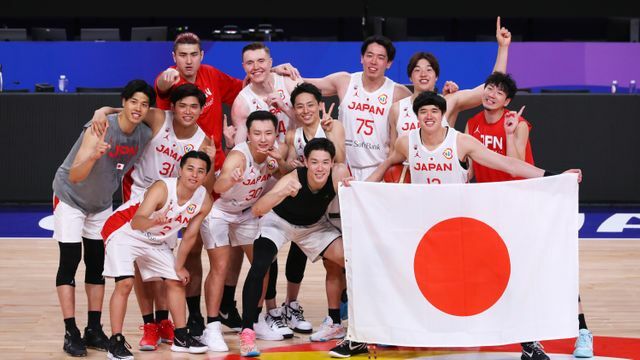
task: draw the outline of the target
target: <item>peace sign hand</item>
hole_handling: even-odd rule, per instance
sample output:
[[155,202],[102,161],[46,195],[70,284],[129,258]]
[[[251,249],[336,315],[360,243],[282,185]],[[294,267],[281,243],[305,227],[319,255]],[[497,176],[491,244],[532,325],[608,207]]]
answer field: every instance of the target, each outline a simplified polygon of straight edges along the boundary
[[162,225],[167,223],[171,221],[171,220],[172,219],[167,216],[171,206],[167,206],[167,207],[163,212],[157,213],[152,214],[151,220],[152,219],[156,225]]
[[233,124],[229,125],[227,121],[227,117],[225,113],[223,116],[223,133],[225,140],[225,145],[227,148],[231,148],[234,146],[235,142],[235,135],[237,131],[236,127]]
[[216,151],[216,149],[215,142],[213,134],[209,139],[210,139],[210,142],[208,146],[203,147],[203,149],[202,149],[208,156],[212,162],[214,162]]
[[505,114],[504,128],[507,135],[511,135],[515,133],[516,128],[520,118],[524,110],[525,106],[522,106],[520,110],[516,113],[515,111],[510,111]]
[[321,121],[321,125],[324,131],[327,132],[331,132],[333,128],[333,122],[335,121],[331,116],[335,103],[332,103],[329,109],[327,110],[324,102],[322,102],[321,105],[320,111]]

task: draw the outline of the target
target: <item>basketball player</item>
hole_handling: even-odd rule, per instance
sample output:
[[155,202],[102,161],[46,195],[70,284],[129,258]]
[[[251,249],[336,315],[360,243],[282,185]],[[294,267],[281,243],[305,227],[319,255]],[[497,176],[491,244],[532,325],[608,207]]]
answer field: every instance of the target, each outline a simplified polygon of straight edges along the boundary
[[242,51],[242,65],[250,82],[248,86],[244,87],[234,101],[231,110],[231,118],[236,131],[234,141],[226,144],[229,149],[235,144],[246,141],[247,136],[246,119],[251,112],[259,110],[266,110],[272,112],[278,119],[277,133],[279,142],[284,142],[287,130],[295,127],[293,122],[294,117],[290,100],[290,93],[298,82],[292,78],[272,73],[272,60],[269,48],[260,42],[254,42],[245,46]]
[[[331,224],[325,215],[329,204],[336,195],[339,182],[344,180],[348,182],[348,170],[344,164],[334,164],[335,149],[332,142],[325,138],[313,138],[305,147],[305,167],[300,167],[281,178],[271,190],[257,201],[252,207],[253,214],[260,217],[260,236],[253,244],[253,261],[243,288],[243,329],[240,334],[240,356],[258,356],[260,353],[255,343],[256,335],[253,329],[253,325],[262,287],[262,281],[278,251],[288,241],[296,242],[304,253],[313,261],[323,258],[333,262],[344,269],[344,256],[340,231]],[[327,282],[327,296],[329,308],[329,324],[321,330],[323,334],[315,333],[310,338],[319,337],[340,338],[346,335],[341,323],[339,307],[341,284]]]
[[[180,159],[186,152],[197,148],[206,151],[214,162],[215,148],[212,144],[212,137],[208,139],[196,122],[205,103],[205,94],[193,84],[185,83],[175,88],[170,95],[171,111],[165,111],[154,108],[150,110],[144,121],[152,130],[152,139],[139,160],[125,176],[123,183],[123,201],[139,197],[155,180],[177,176]],[[168,318],[168,310],[163,282],[142,282],[140,275],[135,266],[134,288],[143,319],[143,336],[139,343],[140,349],[144,351],[156,350],[158,342],[172,343],[174,325]],[[106,107],[98,110],[94,116],[93,129],[101,134],[100,125],[106,117],[102,114],[118,110]],[[205,187],[211,189],[215,178],[212,171],[207,177]],[[173,248],[177,241],[177,234],[171,243]],[[154,301],[156,308],[154,320]]]
[[[432,53],[418,52],[411,57],[407,66],[407,74],[414,87],[411,97],[404,98],[393,104],[390,110],[390,145],[391,151],[398,136],[405,135],[410,130],[419,128],[419,124],[416,116],[412,109],[412,102],[422,91],[434,91],[436,82],[439,76],[440,68],[437,58]],[[484,83],[475,88],[448,93],[444,95],[447,102],[447,113],[443,115],[443,126],[455,127],[455,121],[459,112],[481,105]],[[511,40],[511,35],[509,31],[500,25],[500,16],[496,23],[496,37],[498,44],[498,51],[493,71],[505,72],[507,66],[508,50]]]
[[[491,150],[500,154],[522,160],[533,165],[533,159],[529,136],[532,125],[521,116],[524,107],[517,113],[506,108],[516,95],[517,87],[516,83],[510,75],[499,72],[495,72],[485,80],[482,103],[484,110],[469,119],[464,131],[478,140]],[[593,336],[587,326],[581,303],[579,297],[579,335],[575,343],[574,357],[593,357]],[[474,162],[470,172],[469,179],[475,174],[475,181],[480,182],[505,181],[516,179],[507,173],[489,168]]]
[[[119,186],[122,178],[140,156],[152,133],[147,126],[139,126],[156,98],[153,88],[142,80],[131,80],[121,93],[123,112],[108,117],[108,127],[100,137],[86,129],[91,123],[85,124],[85,128],[62,164],[57,170],[53,181],[54,227],[53,238],[58,241],[60,252],[59,263],[56,279],[56,287],[65,324],[64,351],[73,356],[87,356],[86,347],[107,351],[108,339],[104,333],[100,322],[105,283],[102,274],[105,254],[100,230],[112,211],[112,196]],[[85,288],[88,304],[88,323],[82,339],[75,321],[75,275],[84,247],[85,279]]]
[[[252,244],[259,234],[258,219],[249,209],[256,202],[266,189],[269,180],[284,164],[286,157],[286,146],[276,146],[278,118],[269,111],[259,110],[249,114],[246,125],[248,129],[248,140],[238,144],[229,152],[214,186],[214,191],[221,195],[214,203],[213,208],[202,224],[201,235],[210,260],[210,271],[205,282],[207,311],[207,323],[202,339],[214,351],[228,351],[220,329],[221,321],[219,310],[223,287],[229,262],[231,247],[241,247],[251,262],[253,257]],[[260,338],[267,340],[284,340],[282,335],[273,331],[262,318],[255,324]]]
[[[187,255],[194,244],[202,221],[211,208],[212,201],[207,191],[202,185],[211,167],[211,161],[208,154],[198,151],[189,151],[180,159],[180,170],[177,178],[163,178],[153,183],[142,196],[132,199],[120,206],[106,222],[102,230],[102,236],[106,238],[104,276],[115,278],[115,288],[112,294],[110,304],[110,312],[112,335],[109,341],[109,359],[133,359],[122,332],[128,298],[134,282],[134,262],[137,263],[143,281],[163,280],[166,285],[166,293],[170,310],[176,325],[174,340],[171,350],[176,352],[203,353],[207,351],[207,347],[194,338],[187,330],[185,311],[185,286],[189,281],[189,273],[184,266]],[[186,225],[176,258],[172,250],[177,233]]]
[[[235,130],[223,120],[222,103],[232,106],[243,85],[242,80],[234,78],[207,64],[202,64],[204,56],[199,37],[195,34],[190,32],[185,32],[178,35],[175,40],[172,56],[176,65],[168,68],[158,75],[155,82],[158,107],[165,110],[170,110],[169,95],[173,88],[186,82],[194,84],[206,94],[207,98],[201,114],[198,119],[198,123],[208,137],[214,136],[217,157],[213,167],[217,171],[222,166],[226,152],[221,151],[223,129],[227,141],[232,137]],[[187,261],[187,267],[191,272],[192,280],[187,288],[187,301],[189,309],[189,327],[196,336],[201,335],[205,325],[200,309],[200,297],[202,285],[202,271],[201,256],[202,246],[194,246],[192,252]],[[239,328],[241,319],[235,306],[234,296],[237,280],[237,275],[227,279],[223,299],[223,322],[231,328]],[[271,69],[278,74],[289,76],[294,80],[300,76],[298,70],[289,64],[282,64]],[[230,274],[239,273],[242,263],[242,252],[238,251],[232,254],[232,262],[230,266],[234,269]],[[198,243],[202,241],[199,236]]]

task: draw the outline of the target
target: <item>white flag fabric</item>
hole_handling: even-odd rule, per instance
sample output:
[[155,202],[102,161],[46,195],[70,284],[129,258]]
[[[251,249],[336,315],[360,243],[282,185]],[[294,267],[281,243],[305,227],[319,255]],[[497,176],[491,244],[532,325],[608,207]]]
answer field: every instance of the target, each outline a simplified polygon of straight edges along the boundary
[[578,330],[578,192],[577,175],[563,174],[558,176],[494,183],[436,185],[353,182],[350,187],[341,186],[339,190],[349,304],[348,339],[362,342],[406,346],[457,347],[501,345],[521,342],[576,337]]

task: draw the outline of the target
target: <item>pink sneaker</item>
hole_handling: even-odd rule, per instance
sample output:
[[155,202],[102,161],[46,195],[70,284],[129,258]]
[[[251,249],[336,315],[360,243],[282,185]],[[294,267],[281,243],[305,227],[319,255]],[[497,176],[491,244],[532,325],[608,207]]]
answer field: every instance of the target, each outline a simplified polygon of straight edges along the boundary
[[257,347],[255,340],[256,340],[256,334],[252,329],[246,328],[239,333],[240,339],[240,355],[246,357],[256,357],[260,355],[260,352]]

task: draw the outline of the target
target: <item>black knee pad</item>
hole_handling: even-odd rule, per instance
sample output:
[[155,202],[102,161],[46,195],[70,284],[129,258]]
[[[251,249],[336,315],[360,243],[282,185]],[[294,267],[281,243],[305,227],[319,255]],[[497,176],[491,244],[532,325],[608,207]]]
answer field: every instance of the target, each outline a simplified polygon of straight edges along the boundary
[[254,241],[253,248],[253,261],[248,276],[255,276],[262,279],[269,269],[277,254],[277,248],[273,242],[266,238],[260,237]]
[[265,299],[273,299],[277,296],[276,288],[278,273],[278,267],[277,260],[272,262],[269,269],[269,277],[267,289],[265,297]]
[[82,248],[82,244],[78,243],[66,243],[58,242],[60,252],[59,261],[59,265],[56,277],[56,286],[69,285],[75,287],[75,275],[81,258]]
[[287,258],[287,260],[285,272],[287,280],[292,283],[299,284],[301,283],[304,277],[304,273],[306,268],[307,258],[303,251],[299,247],[298,245],[292,242]]
[[104,266],[105,249],[103,240],[99,240],[83,238],[84,252],[84,261],[86,269],[85,276],[85,284],[105,285],[105,280],[102,275]]

